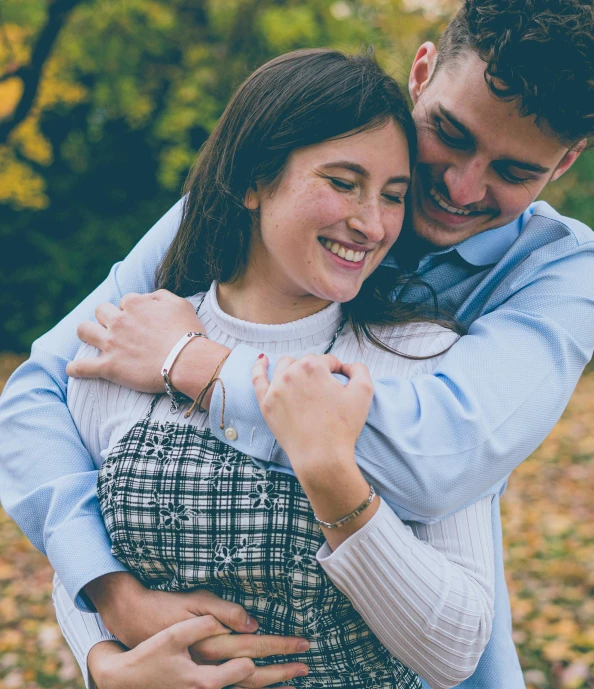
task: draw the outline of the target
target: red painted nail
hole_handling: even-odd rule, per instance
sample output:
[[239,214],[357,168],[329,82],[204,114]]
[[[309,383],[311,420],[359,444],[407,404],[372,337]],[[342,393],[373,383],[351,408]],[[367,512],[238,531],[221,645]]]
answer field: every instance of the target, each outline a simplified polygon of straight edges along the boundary
[[260,359],[264,357],[265,355],[266,354],[262,353],[260,355],[259,353],[258,359]]

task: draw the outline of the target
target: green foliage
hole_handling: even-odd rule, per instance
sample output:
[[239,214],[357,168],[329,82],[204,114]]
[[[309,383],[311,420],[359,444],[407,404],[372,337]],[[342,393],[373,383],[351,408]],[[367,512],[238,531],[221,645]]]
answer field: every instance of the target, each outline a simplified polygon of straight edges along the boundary
[[[177,198],[190,165],[236,87],[256,67],[281,52],[308,46],[334,46],[351,52],[372,43],[382,63],[404,83],[417,47],[425,40],[436,40],[457,0],[131,0],[80,0],[71,12],[44,67],[38,95],[25,121],[12,132],[6,145],[0,144],[0,236],[4,250],[0,255],[0,349],[27,350],[33,338],[44,332],[100,282],[114,262],[121,258]],[[28,62],[48,16],[49,0],[0,0],[0,76]],[[594,224],[591,198],[594,163],[585,156],[570,174],[547,190],[547,197],[560,209]],[[0,80],[0,121],[14,110],[23,88],[19,78]],[[433,15],[423,11],[423,7],[433,8]]]

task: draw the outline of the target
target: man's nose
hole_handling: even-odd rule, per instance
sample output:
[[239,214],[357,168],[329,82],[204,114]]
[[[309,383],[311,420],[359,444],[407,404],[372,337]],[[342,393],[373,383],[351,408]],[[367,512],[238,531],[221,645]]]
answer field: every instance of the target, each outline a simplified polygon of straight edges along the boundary
[[456,207],[461,208],[474,204],[479,204],[484,200],[487,190],[486,176],[487,172],[486,166],[478,159],[473,158],[469,160],[461,162],[448,168],[445,173],[443,179],[448,191],[449,198]]

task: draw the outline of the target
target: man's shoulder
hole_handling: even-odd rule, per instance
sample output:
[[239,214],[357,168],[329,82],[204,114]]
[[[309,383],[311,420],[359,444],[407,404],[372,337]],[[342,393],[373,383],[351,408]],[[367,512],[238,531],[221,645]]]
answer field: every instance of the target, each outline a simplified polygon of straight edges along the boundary
[[552,227],[554,226],[561,231],[578,246],[594,245],[594,231],[586,224],[574,218],[562,215],[549,204],[545,201],[537,201],[531,208],[531,216],[524,227],[526,228],[533,224],[544,224]]

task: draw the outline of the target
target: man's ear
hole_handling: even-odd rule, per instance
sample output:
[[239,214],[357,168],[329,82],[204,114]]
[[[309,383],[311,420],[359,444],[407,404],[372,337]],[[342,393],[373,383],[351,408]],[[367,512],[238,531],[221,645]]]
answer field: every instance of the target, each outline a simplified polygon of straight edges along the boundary
[[583,139],[575,146],[567,152],[560,162],[552,176],[550,181],[554,181],[560,178],[575,162],[579,156],[587,146],[587,140]]
[[435,45],[430,42],[425,42],[419,49],[414,60],[411,70],[409,80],[409,92],[414,105],[416,105],[421,94],[429,82],[433,73],[437,56],[437,51]]
[[253,187],[249,187],[245,194],[244,199],[244,206],[249,210],[257,210],[260,206],[260,197],[259,193],[257,189]]

